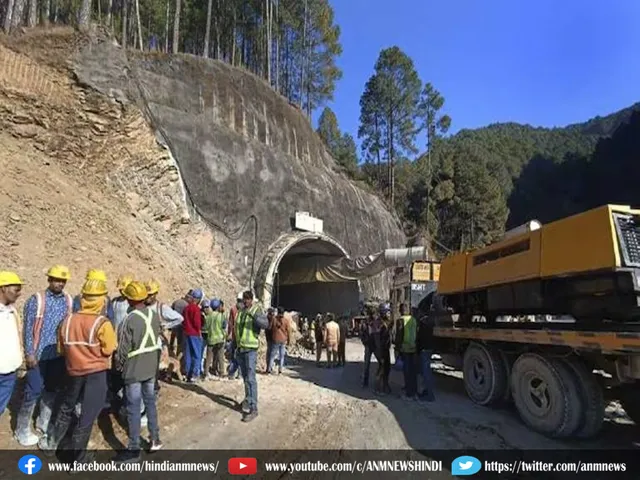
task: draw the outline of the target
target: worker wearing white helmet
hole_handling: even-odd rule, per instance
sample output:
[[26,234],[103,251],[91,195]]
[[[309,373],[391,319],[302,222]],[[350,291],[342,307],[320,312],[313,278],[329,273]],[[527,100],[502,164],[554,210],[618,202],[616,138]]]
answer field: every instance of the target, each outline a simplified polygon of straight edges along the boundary
[[17,311],[14,306],[21,293],[23,282],[15,272],[1,271],[0,276],[0,415],[5,411],[13,392],[17,377],[17,371],[22,364],[23,358],[21,335],[21,322]]

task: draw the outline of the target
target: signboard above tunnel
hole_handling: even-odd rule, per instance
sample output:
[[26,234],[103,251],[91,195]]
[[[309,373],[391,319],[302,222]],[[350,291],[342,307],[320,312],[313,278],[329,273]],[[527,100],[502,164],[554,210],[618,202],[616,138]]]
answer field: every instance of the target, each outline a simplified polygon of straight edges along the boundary
[[417,261],[413,263],[411,270],[411,277],[412,281],[416,282],[439,281],[440,264],[435,262]]
[[293,221],[293,227],[297,230],[310,232],[315,233],[323,233],[323,220],[312,216],[307,212],[296,212]]

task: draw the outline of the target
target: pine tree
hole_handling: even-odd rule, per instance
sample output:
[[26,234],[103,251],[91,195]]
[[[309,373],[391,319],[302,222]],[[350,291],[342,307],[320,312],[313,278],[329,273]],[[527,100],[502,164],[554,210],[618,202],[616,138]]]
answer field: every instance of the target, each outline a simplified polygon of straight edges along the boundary
[[387,180],[389,205],[394,205],[394,174],[395,162],[404,155],[416,153],[414,142],[417,134],[415,122],[421,87],[421,82],[410,58],[396,46],[381,51],[375,66],[375,72],[366,85],[360,103],[361,108],[359,137],[363,139],[363,149],[368,152],[368,157],[375,155],[378,161],[384,156],[387,163]]

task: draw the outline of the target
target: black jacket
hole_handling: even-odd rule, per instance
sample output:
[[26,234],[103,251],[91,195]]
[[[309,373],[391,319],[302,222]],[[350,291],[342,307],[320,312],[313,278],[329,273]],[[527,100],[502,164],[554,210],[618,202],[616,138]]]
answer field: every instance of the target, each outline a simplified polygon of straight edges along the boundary
[[420,319],[418,323],[417,338],[417,351],[428,350],[433,350],[434,346],[434,334],[433,336],[434,323],[433,318],[429,316],[425,316]]

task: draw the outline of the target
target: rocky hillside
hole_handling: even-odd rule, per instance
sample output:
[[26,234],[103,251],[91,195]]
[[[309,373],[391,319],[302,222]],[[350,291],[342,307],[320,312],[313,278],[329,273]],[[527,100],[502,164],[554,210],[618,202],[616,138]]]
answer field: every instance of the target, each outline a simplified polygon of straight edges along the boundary
[[[82,49],[72,65],[77,80],[117,104],[138,106],[177,159],[189,197],[207,223],[220,232],[238,229],[237,236],[218,234],[234,275],[249,284],[251,271],[258,271],[267,252],[283,233],[291,232],[291,219],[297,210],[310,212],[324,221],[324,231],[339,241],[350,255],[372,254],[389,247],[403,247],[406,241],[396,217],[391,214],[379,198],[355,186],[345,175],[327,152],[322,142],[301,112],[256,76],[221,62],[188,55],[172,56],[121,50],[113,41],[97,40]],[[366,294],[387,296],[390,278],[382,276],[365,283]],[[251,223],[244,231],[240,228],[252,214],[258,220],[257,236]]]
[[69,29],[30,31],[14,38],[0,37],[0,167],[4,176],[0,189],[0,207],[5,213],[0,220],[0,246],[3,256],[2,268],[16,270],[28,283],[26,294],[45,286],[44,271],[53,263],[68,264],[72,270],[71,291],[77,291],[87,268],[103,268],[114,281],[119,273],[130,272],[143,279],[155,276],[162,284],[161,298],[171,300],[191,286],[202,285],[208,294],[231,299],[240,287],[220,252],[220,246],[209,229],[189,218],[177,167],[169,152],[159,144],[137,108],[111,102],[104,96],[78,86],[68,66],[71,55],[82,41]]

